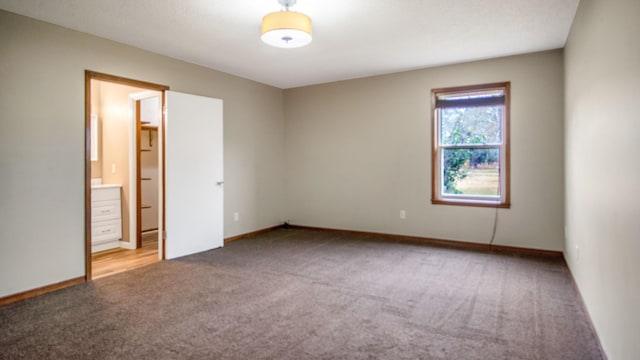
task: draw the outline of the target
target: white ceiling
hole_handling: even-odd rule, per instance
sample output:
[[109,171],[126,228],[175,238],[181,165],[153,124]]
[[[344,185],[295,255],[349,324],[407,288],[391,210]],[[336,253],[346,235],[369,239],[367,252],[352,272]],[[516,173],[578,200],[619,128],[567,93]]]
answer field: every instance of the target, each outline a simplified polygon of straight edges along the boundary
[[0,0],[0,8],[172,57],[281,88],[287,88],[435,66],[564,47],[578,4],[580,0],[298,0],[295,10],[312,17],[314,38],[309,46],[296,49],[273,48],[260,41],[261,17],[280,8],[277,0]]

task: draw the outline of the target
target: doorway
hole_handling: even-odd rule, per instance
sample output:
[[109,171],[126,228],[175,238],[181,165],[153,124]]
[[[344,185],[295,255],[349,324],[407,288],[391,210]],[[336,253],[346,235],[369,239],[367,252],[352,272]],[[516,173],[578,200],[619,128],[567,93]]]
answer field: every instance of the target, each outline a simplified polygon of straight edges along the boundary
[[164,242],[162,236],[162,227],[164,213],[162,180],[163,138],[162,128],[163,118],[164,92],[169,87],[86,71],[86,102],[88,145],[87,157],[86,186],[87,201],[86,210],[86,236],[87,240],[86,263],[87,279],[95,279],[144,266],[164,259]]
[[[224,220],[223,201],[223,100],[171,91],[165,86],[85,71],[86,170],[85,177],[86,279],[93,279],[93,252],[103,251],[115,241],[130,254],[144,250],[146,232],[157,238],[156,259],[172,259],[224,246],[223,229]],[[102,88],[115,87],[126,95],[129,106],[115,112],[123,117],[130,131],[128,136],[122,135],[129,144],[129,162],[124,167],[107,159],[104,143],[96,146],[95,141],[101,137],[96,131],[106,132],[100,126],[100,117],[92,103]],[[157,176],[157,231],[152,225],[144,224],[144,210],[154,207],[144,195],[144,183]],[[158,167],[155,174],[143,171],[142,153],[153,152],[152,147],[157,147]],[[145,100],[154,97],[159,108],[156,128],[144,114]],[[98,163],[102,156],[102,183],[91,186],[94,168],[93,163]],[[100,102],[97,108],[103,116],[113,110],[106,102]],[[118,179],[122,184],[113,184],[111,175],[121,172],[128,168],[128,176],[122,176]],[[125,271],[145,262],[138,256],[131,264],[116,271]],[[97,220],[104,220],[103,228],[91,223]],[[95,187],[110,189],[103,193],[95,192]],[[92,92],[93,82],[102,86]],[[113,239],[118,230],[120,240]],[[108,249],[118,253],[119,249]],[[121,227],[116,223],[122,221]]]

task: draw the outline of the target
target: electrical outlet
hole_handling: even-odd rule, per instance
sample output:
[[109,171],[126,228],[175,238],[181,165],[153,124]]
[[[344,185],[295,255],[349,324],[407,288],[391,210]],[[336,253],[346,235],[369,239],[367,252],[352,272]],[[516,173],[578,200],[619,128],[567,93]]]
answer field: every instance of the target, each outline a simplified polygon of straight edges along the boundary
[[114,175],[116,172],[116,164],[114,163],[112,163],[111,170]]
[[234,217],[234,221],[239,221],[239,213],[237,212],[235,212],[233,216]]
[[404,210],[400,210],[400,216],[399,214],[400,219],[406,219],[406,211]]

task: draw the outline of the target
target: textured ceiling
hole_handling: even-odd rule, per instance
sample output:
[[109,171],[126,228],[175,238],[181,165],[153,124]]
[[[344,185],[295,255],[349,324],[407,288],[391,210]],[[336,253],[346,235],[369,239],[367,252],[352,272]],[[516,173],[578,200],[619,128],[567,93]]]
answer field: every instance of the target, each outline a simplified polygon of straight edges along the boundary
[[260,39],[261,16],[281,8],[275,0],[0,0],[0,8],[9,11],[102,37],[281,88],[287,88],[435,66],[564,47],[579,0],[299,0],[295,9],[310,16],[313,21],[314,40],[309,46],[296,49],[279,49],[263,44]]

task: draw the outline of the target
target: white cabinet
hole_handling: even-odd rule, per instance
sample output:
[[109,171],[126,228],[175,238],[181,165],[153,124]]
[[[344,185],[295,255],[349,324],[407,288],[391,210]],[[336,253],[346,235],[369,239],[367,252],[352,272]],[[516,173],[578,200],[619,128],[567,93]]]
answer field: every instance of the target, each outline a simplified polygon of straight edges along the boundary
[[92,252],[96,252],[119,247],[119,242],[122,237],[121,194],[121,185],[97,185],[92,187],[91,202],[91,212]]

